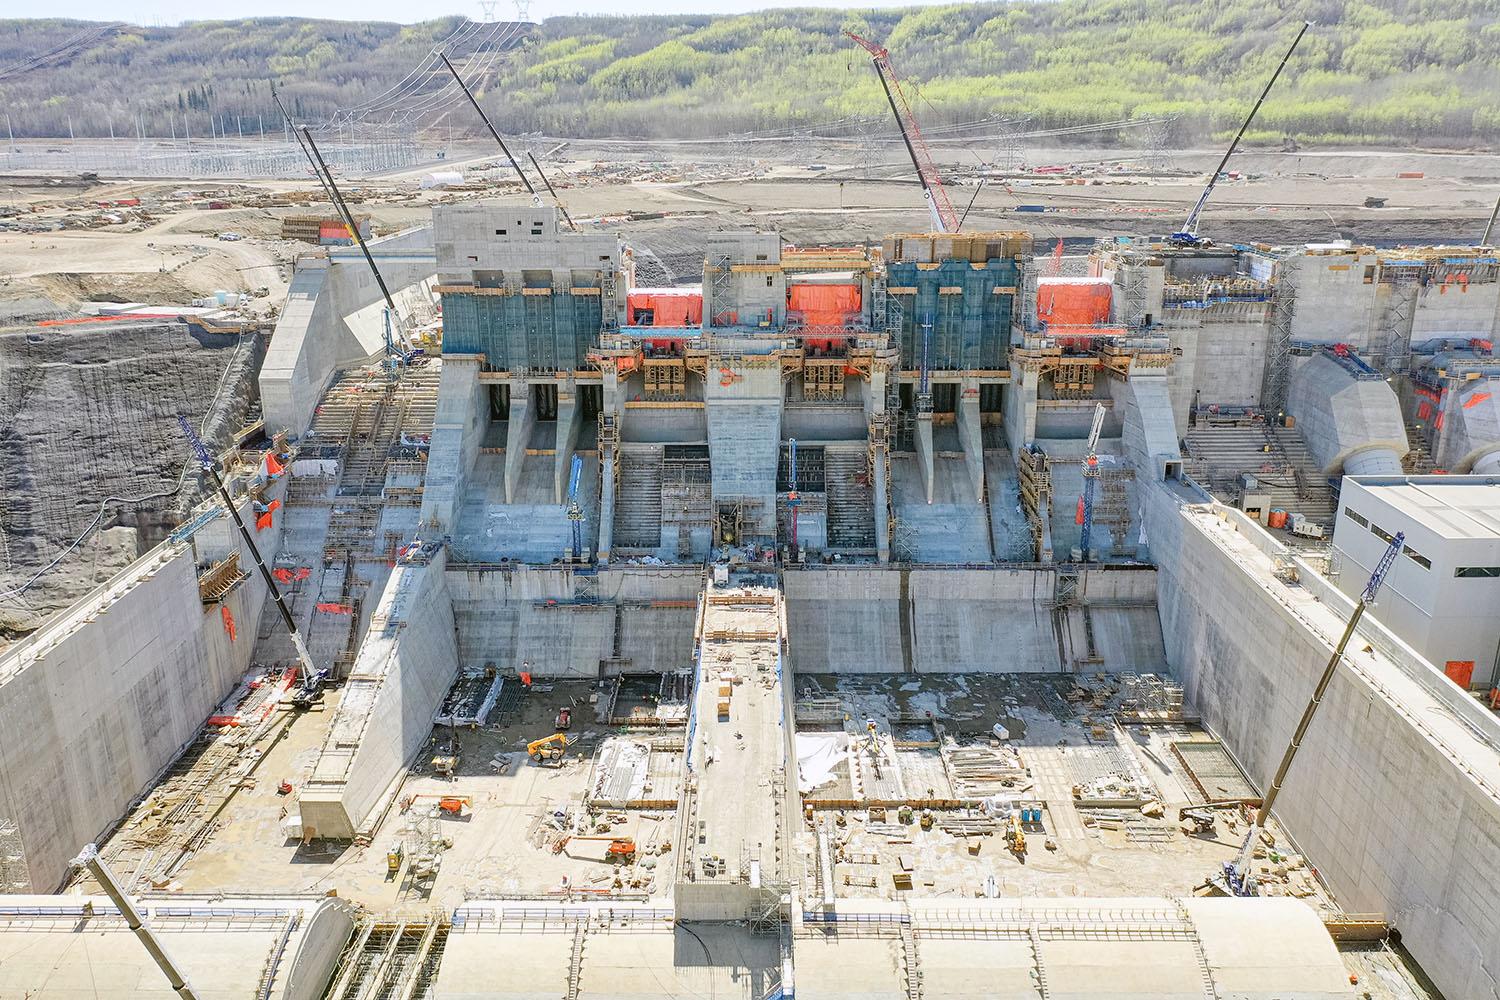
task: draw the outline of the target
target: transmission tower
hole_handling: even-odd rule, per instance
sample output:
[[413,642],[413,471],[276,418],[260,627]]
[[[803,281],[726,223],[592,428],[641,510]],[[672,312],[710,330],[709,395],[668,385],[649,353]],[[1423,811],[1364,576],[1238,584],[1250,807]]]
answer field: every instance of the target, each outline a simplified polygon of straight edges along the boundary
[[513,0],[514,5],[517,13],[517,20],[522,23],[529,23],[530,19],[529,11],[530,9],[530,0]]
[[1025,162],[1024,146],[1020,136],[1032,129],[1032,117],[1027,115],[1003,120],[999,123],[996,141],[995,166],[1003,170],[1015,170]]
[[1172,166],[1173,159],[1175,128],[1178,116],[1172,115],[1154,119],[1144,127],[1142,139],[1145,149],[1145,159],[1147,167],[1152,170],[1166,170]]
[[479,0],[479,4],[482,12],[481,23],[493,23],[495,20],[495,11],[498,4],[498,0]]

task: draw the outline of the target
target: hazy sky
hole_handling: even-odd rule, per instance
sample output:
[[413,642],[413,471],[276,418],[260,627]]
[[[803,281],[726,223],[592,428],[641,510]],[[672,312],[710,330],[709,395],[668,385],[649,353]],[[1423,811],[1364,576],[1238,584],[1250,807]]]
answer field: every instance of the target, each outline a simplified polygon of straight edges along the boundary
[[[481,19],[481,5],[473,0],[433,5],[402,0],[55,0],[44,5],[46,16],[105,21],[121,19],[140,24],[175,24],[188,19],[212,19],[286,15],[353,20],[412,22],[454,13]],[[529,18],[536,21],[551,15],[586,13],[636,14],[661,13],[734,13],[776,7],[810,6],[859,8],[905,6],[944,0],[659,0],[612,3],[607,0],[531,0]],[[515,0],[498,0],[495,9],[496,19],[507,20],[516,18]],[[20,0],[0,0],[0,11],[7,16],[25,16],[21,9],[4,10]],[[34,7],[29,16],[42,15],[42,9]]]

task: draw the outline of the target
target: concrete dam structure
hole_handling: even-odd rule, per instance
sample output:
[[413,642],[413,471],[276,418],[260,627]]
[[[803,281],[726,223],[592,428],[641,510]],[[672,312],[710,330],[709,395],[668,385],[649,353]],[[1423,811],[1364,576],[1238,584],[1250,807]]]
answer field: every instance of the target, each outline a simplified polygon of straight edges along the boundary
[[[395,317],[347,252],[300,264],[261,378],[267,438],[229,454],[225,467],[254,552],[215,502],[130,569],[0,659],[0,954],[0,990],[40,990],[64,925],[113,955],[150,933],[201,995],[466,997],[505,996],[942,997],[1500,998],[1500,677],[1483,613],[1467,614],[1462,638],[1416,597],[1435,572],[1471,607],[1500,609],[1500,432],[1491,398],[1500,270],[1492,248],[1232,247],[1159,239],[1101,241],[1087,256],[1038,260],[1029,233],[896,234],[877,245],[791,246],[773,231],[704,232],[701,274],[667,289],[639,285],[629,235],[563,229],[551,208],[481,200],[437,207],[427,227],[373,244]],[[253,562],[262,555],[321,684],[304,685],[297,647]],[[89,841],[142,915],[141,928],[77,855]],[[186,938],[198,921],[237,968],[205,968]],[[1279,766],[1316,691],[1318,707],[1285,770]],[[159,988],[141,950],[142,971],[130,997]]]

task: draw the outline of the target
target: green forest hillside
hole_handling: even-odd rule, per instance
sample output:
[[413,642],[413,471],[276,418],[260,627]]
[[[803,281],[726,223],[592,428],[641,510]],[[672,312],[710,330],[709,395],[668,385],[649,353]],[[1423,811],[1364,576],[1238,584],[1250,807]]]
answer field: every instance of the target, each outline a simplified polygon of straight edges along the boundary
[[[1180,138],[1198,139],[1234,128],[1305,18],[1315,23],[1257,122],[1258,138],[1290,136],[1333,142],[1423,142],[1492,146],[1500,137],[1500,4],[1487,0],[1293,0],[1277,5],[1247,0],[1058,0],[954,5],[878,11],[778,10],[740,16],[572,17],[526,26],[465,49],[463,37],[451,45],[502,129],[579,136],[711,136],[800,125],[847,131],[850,117],[886,114],[880,88],[865,54],[841,35],[846,28],[886,43],[899,73],[916,84],[918,115],[933,124],[1030,114],[1038,128],[1075,125],[1149,114],[1178,114]],[[472,127],[471,112],[445,95],[446,76],[419,68],[431,49],[463,28],[454,16],[413,26],[274,18],[150,28],[39,20],[0,21],[0,95],[17,136],[84,134],[166,134],[186,120],[196,136],[214,127],[252,130],[277,120],[269,83],[277,80],[297,116],[316,121],[353,108],[362,122],[396,121],[403,127]],[[41,67],[26,65],[35,55],[64,49]]]

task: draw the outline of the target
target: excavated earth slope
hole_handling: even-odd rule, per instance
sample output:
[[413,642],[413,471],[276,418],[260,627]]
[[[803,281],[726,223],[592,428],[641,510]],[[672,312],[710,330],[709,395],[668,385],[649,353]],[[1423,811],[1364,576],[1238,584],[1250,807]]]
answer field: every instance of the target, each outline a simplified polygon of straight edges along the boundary
[[[186,415],[208,440],[222,446],[258,409],[255,381],[264,352],[264,337],[197,334],[178,321],[61,327],[30,327],[0,331],[0,642],[36,628],[47,613],[66,606],[161,540],[193,503],[199,488],[196,474],[185,475],[189,451],[177,424],[177,414]],[[32,577],[61,556],[56,565],[31,584]],[[82,536],[83,543],[66,552]]]

